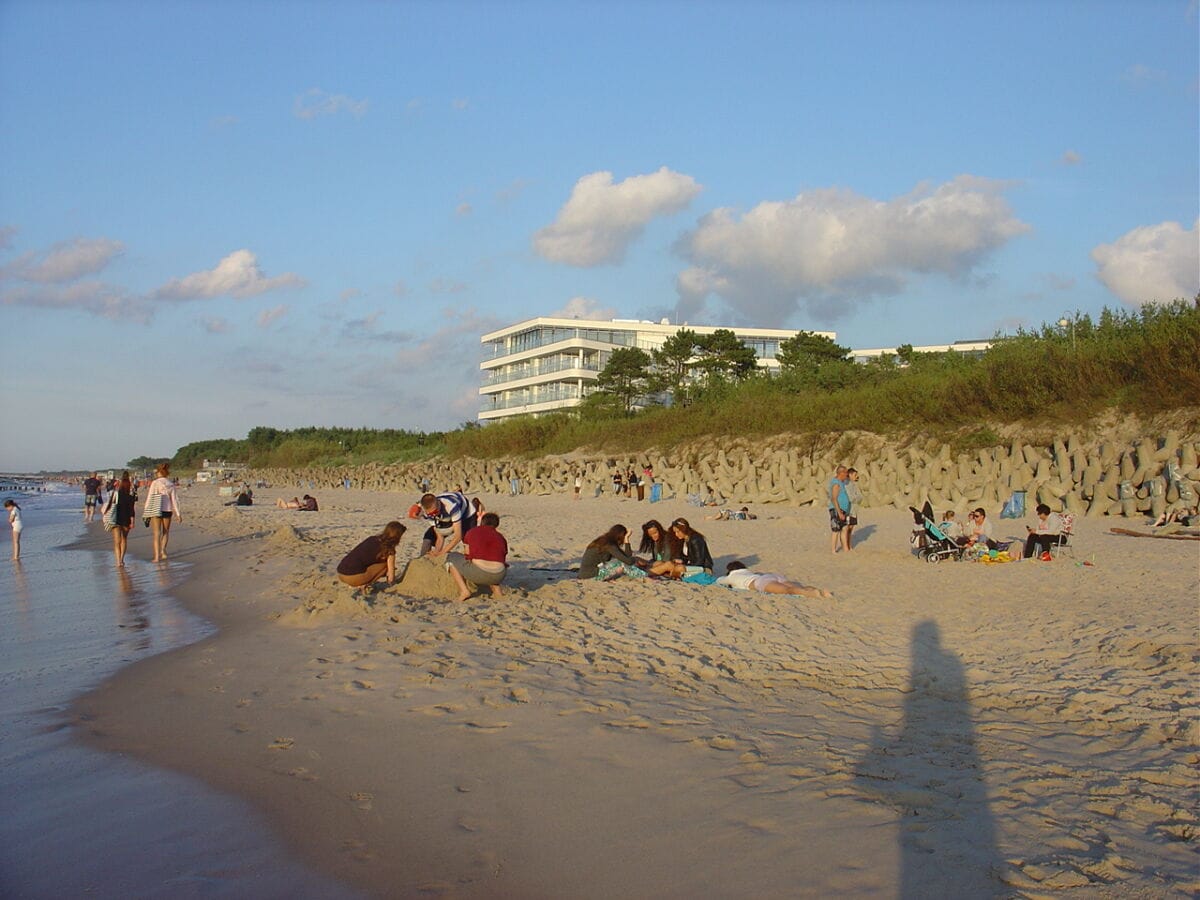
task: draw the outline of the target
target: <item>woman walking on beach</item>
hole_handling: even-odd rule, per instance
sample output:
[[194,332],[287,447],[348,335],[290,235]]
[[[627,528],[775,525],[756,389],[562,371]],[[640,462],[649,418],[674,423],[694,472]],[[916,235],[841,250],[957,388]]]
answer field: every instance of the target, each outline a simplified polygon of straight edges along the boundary
[[130,475],[129,471],[124,471],[114,490],[110,492],[115,498],[113,501],[115,505],[115,524],[112,530],[115,563],[117,567],[123,567],[127,546],[127,539],[134,520],[135,506]]
[[175,486],[170,477],[170,464],[163,462],[156,467],[155,478],[149,485],[143,509],[143,518],[148,521],[152,529],[152,562],[166,561],[170,528],[173,520],[181,522],[182,518],[176,495]]
[[637,578],[645,578],[647,573],[644,569],[645,563],[632,555],[627,543],[628,529],[622,525],[614,525],[606,532],[589,543],[585,549],[578,572],[579,580],[592,579],[603,581],[611,580],[626,575]]
[[20,556],[20,538],[23,528],[23,524],[21,518],[20,506],[10,498],[4,501],[4,506],[8,512],[8,517],[12,532],[12,560],[19,560]]
[[346,554],[337,567],[337,576],[342,583],[355,588],[366,587],[386,576],[389,584],[394,584],[396,576],[396,549],[407,529],[402,523],[393,520],[387,523],[381,533],[367,538]]

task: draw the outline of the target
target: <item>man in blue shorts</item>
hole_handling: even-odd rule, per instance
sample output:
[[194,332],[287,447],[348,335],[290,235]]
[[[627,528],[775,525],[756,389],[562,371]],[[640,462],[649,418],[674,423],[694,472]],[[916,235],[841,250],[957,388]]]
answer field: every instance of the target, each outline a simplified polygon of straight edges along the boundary
[[92,472],[83,482],[84,500],[84,512],[85,522],[93,522],[95,510],[100,502],[101,481],[97,478],[97,472]]
[[848,523],[850,504],[849,496],[846,491],[846,486],[848,482],[848,468],[844,465],[838,465],[835,476],[827,483],[827,493],[831,532],[831,552],[836,554],[840,543],[847,550],[844,531]]

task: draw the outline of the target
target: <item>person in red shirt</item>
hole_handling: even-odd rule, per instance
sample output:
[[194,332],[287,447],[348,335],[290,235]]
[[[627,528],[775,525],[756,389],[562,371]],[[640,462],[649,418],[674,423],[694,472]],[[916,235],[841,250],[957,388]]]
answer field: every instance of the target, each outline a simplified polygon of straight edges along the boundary
[[486,585],[490,590],[492,598],[499,598],[502,594],[500,585],[507,573],[507,541],[497,529],[500,519],[496,513],[489,512],[484,514],[479,525],[469,530],[463,537],[466,554],[452,553],[447,555],[446,569],[453,578],[460,591],[459,601],[465,601],[474,594],[473,586],[481,587]]

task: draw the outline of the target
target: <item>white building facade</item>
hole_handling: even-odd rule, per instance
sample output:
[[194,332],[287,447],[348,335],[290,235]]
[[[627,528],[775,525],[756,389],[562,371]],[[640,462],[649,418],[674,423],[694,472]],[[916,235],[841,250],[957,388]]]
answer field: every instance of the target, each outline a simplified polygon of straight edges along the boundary
[[[537,317],[482,335],[483,354],[479,420],[485,422],[516,415],[544,413],[578,406],[595,388],[596,380],[617,348],[637,347],[650,354],[681,330],[689,330],[707,336],[724,327],[630,320],[585,320],[570,318]],[[796,330],[726,327],[747,346],[755,351],[760,368],[778,369],[775,357],[780,343],[800,333]],[[836,332],[814,332],[835,340]]]

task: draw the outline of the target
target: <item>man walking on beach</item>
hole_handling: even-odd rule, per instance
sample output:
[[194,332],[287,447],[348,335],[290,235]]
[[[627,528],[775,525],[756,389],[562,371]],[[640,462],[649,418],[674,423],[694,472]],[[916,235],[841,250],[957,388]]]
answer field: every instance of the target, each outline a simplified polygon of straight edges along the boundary
[[844,465],[839,465],[833,478],[828,482],[827,493],[831,532],[831,552],[837,554],[839,544],[845,544],[845,536],[843,532],[847,525],[850,505],[846,487],[848,480],[848,468]]
[[100,497],[101,483],[97,476],[97,472],[92,472],[88,478],[83,481],[84,501],[84,512],[85,522],[89,523],[93,521],[96,507],[100,501]]

